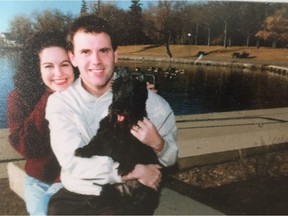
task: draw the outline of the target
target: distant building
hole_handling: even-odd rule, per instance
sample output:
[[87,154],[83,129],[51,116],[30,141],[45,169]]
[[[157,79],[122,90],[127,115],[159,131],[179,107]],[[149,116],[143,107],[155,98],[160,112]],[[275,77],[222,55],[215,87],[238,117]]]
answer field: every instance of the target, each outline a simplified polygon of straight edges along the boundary
[[11,33],[6,33],[2,32],[1,34],[0,32],[0,37],[4,42],[6,44],[9,46],[16,46],[17,44],[17,42],[13,37]]

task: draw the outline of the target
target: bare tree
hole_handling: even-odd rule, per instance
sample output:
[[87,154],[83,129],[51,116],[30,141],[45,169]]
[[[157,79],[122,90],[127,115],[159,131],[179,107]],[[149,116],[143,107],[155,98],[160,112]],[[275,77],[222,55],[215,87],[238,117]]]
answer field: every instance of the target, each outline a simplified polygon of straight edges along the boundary
[[173,2],[169,1],[158,1],[158,2],[157,6],[153,6],[148,9],[144,14],[146,22],[146,31],[147,31],[149,35],[153,35],[158,37],[158,41],[163,42],[166,48],[167,55],[171,58],[172,54],[169,46],[172,34],[173,30],[174,32],[173,25],[173,15],[172,10]]
[[18,43],[22,44],[34,31],[34,23],[26,16],[15,16],[10,22],[9,24],[11,33]]
[[56,10],[46,10],[42,12],[37,12],[39,11],[34,12],[35,24],[35,30],[58,31],[66,31],[68,27],[72,22],[75,18],[75,16],[69,13],[65,14],[59,10],[55,9]]
[[75,18],[75,16],[69,13],[65,14],[58,10],[45,10],[44,12],[34,11],[30,17],[26,16],[15,16],[11,21],[9,25],[11,33],[18,43],[22,44],[33,32],[38,31],[66,31],[68,27],[72,22]]

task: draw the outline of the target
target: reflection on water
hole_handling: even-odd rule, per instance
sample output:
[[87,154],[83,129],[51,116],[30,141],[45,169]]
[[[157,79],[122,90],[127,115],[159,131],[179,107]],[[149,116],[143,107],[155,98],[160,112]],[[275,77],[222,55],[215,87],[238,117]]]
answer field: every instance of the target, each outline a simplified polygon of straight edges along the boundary
[[13,89],[13,84],[12,79],[14,67],[14,59],[9,56],[0,56],[0,71],[1,75],[0,84],[0,128],[6,128],[7,126],[7,96],[9,92]]
[[[206,67],[184,64],[182,65],[162,63],[136,63],[120,62],[118,66],[126,66],[133,70],[136,68],[145,72],[153,66],[153,72],[157,75],[159,86],[158,85],[159,94],[163,96],[170,104],[176,115],[181,115],[205,113],[244,110],[272,108],[283,107],[288,106],[288,77],[270,73],[254,71],[244,71],[240,69],[216,67]],[[15,60],[9,56],[0,56],[0,70],[1,74],[0,89],[0,98],[1,102],[0,107],[0,128],[7,128],[7,122],[6,111],[7,103],[7,95],[12,90],[13,86],[12,78],[14,70]],[[168,71],[168,67],[178,69],[176,74],[174,70]]]
[[[266,72],[254,71],[249,71],[241,69],[221,67],[207,67],[191,65],[165,65],[161,65],[162,70],[158,70],[157,74],[159,82],[159,94],[163,96],[170,104],[176,115],[181,115],[205,113],[244,110],[272,108],[283,107],[288,106],[288,77],[278,75]],[[183,68],[185,73],[172,78],[164,75],[169,67],[178,68],[180,72]],[[156,68],[160,66],[159,64],[151,65],[143,64],[136,66],[145,71],[152,66]],[[135,68],[136,63],[121,62],[120,66],[127,66],[132,69]]]

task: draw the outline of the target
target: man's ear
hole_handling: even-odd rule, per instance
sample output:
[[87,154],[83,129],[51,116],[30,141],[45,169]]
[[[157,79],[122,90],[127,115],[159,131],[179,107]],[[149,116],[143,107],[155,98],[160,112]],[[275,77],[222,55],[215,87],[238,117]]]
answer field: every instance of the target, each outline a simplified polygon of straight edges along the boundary
[[71,62],[74,67],[77,67],[76,60],[75,62],[75,57],[73,52],[69,50],[68,53],[69,58]]
[[118,61],[118,51],[116,51],[118,50],[114,51],[114,63],[117,63]]

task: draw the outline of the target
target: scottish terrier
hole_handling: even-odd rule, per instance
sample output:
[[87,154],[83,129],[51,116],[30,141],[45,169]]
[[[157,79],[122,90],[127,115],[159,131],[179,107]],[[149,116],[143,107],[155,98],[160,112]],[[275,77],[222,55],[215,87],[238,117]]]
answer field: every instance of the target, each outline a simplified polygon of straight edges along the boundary
[[[75,155],[82,157],[91,157],[95,155],[102,156],[109,156],[115,161],[119,163],[118,174],[122,176],[126,175],[132,171],[136,164],[159,164],[158,157],[152,148],[142,143],[130,133],[132,126],[137,125],[137,122],[147,116],[146,107],[146,101],[148,97],[148,92],[146,84],[141,78],[141,76],[133,77],[127,71],[121,71],[119,77],[113,82],[112,87],[113,96],[112,103],[109,107],[108,115],[100,121],[100,126],[97,133],[87,145],[81,148],[75,149]],[[101,185],[103,186],[100,196],[103,201],[111,208],[109,214],[153,214],[159,203],[159,192],[141,184],[138,180],[129,180],[122,183]]]

